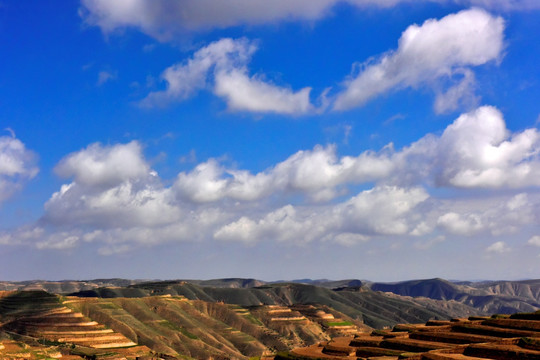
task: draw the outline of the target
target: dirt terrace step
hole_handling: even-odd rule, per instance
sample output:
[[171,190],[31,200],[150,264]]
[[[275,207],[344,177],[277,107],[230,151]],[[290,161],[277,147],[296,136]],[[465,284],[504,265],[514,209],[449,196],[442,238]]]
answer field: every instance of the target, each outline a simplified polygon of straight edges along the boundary
[[488,319],[482,322],[483,326],[484,325],[499,327],[509,328],[521,330],[526,330],[540,332],[540,321],[529,320],[513,319]]
[[452,328],[456,323],[451,324],[453,325],[444,325],[430,326],[418,327],[412,331],[416,332],[446,332],[452,329]]
[[474,343],[493,342],[497,341],[501,338],[498,337],[464,333],[446,332],[414,332],[409,335],[409,338],[413,339],[447,343],[458,344],[467,344]]
[[452,327],[453,332],[465,333],[480,334],[478,335],[493,336],[503,338],[519,337],[534,336],[538,332],[527,330],[520,330],[504,328],[492,326],[476,324],[471,324],[467,325],[457,325]]
[[482,357],[477,357],[469,356],[462,354],[448,354],[435,352],[433,353],[430,352],[422,354],[421,359],[424,360],[486,360],[486,358]]
[[70,309],[66,307],[59,307],[52,309],[48,310],[44,310],[40,312],[37,314],[30,316],[33,317],[44,317],[53,315],[57,315],[70,314],[74,312]]
[[426,326],[438,326],[451,325],[455,323],[454,321],[448,320],[429,320],[426,322]]
[[77,312],[65,311],[61,311],[63,312],[54,312],[47,314],[41,314],[41,317],[46,318],[62,319],[65,318],[82,318],[85,316],[81,313]]
[[325,354],[341,356],[354,356],[356,353],[356,349],[352,347],[346,346],[339,346],[331,344],[327,344],[323,349],[322,352]]
[[371,357],[378,356],[398,356],[407,351],[392,349],[391,349],[376,347],[359,347],[357,348],[356,349],[356,356],[361,357],[369,357],[371,360]]
[[131,341],[127,341],[123,342],[111,343],[98,344],[94,344],[90,345],[90,347],[98,349],[110,349],[127,347],[136,346],[137,344]]
[[524,337],[519,340],[518,345],[524,348],[526,348],[532,350],[540,351],[540,337],[534,338]]
[[427,341],[423,340],[419,340],[404,338],[396,338],[392,339],[385,339],[381,342],[380,346],[385,348],[399,350],[403,350],[409,352],[424,352],[432,350],[455,347],[455,344]]
[[45,331],[50,332],[62,332],[85,331],[90,331],[101,330],[105,329],[105,325],[85,326],[71,326],[74,324],[69,324],[66,326],[56,326],[50,325],[46,327],[44,326],[27,326],[25,329],[27,333],[35,333],[39,334]]
[[21,319],[19,322],[22,324],[26,324],[30,325],[39,324],[47,325],[50,324],[54,325],[59,324],[74,324],[85,323],[90,322],[82,317],[33,317],[31,318]]
[[393,327],[392,331],[395,332],[410,331],[408,332],[414,331],[420,328],[426,328],[426,325],[424,324],[398,324]]
[[21,323],[27,326],[34,327],[86,327],[99,325],[98,323],[94,321],[76,322],[61,322],[63,323],[55,322],[25,322],[27,321],[21,322]]
[[362,336],[356,337],[352,340],[351,341],[349,345],[351,346],[360,347],[378,347],[383,340],[383,336],[371,336],[367,335],[369,336]]
[[56,339],[56,341],[63,342],[73,343],[102,342],[108,342],[121,340],[123,341],[128,340],[124,335],[118,334],[114,334],[112,335],[99,335],[83,337],[61,337]]
[[102,329],[101,330],[97,330],[75,331],[44,331],[40,333],[43,335],[50,335],[67,336],[80,335],[84,335],[103,334],[112,333],[115,331],[111,329]]
[[496,344],[474,344],[466,347],[464,354],[470,356],[475,356],[487,358],[504,360],[509,359],[532,360],[540,360],[540,351],[525,349],[516,345]]

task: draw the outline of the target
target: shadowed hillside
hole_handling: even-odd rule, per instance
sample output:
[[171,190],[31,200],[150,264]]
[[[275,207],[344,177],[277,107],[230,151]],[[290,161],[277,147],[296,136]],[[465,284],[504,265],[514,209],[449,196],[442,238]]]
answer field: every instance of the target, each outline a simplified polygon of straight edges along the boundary
[[424,297],[440,300],[453,300],[471,306],[485,313],[497,313],[510,314],[518,312],[532,312],[540,308],[540,280],[514,281],[499,281],[475,283],[463,283],[455,284],[442,279],[429,279],[400,282],[392,284],[374,283],[370,285],[372,290],[388,292],[403,296]]
[[288,306],[299,304],[318,304],[328,306],[371,327],[380,328],[402,322],[420,322],[432,319],[444,319],[455,316],[464,316],[484,314],[484,313],[468,306],[455,302],[451,303],[423,298],[419,300],[401,297],[374,291],[364,287],[344,287],[335,289],[296,283],[279,283],[247,288],[232,288],[201,286],[183,281],[166,281],[135,284],[125,288],[101,288],[72,294],[81,297],[99,297],[103,298],[126,297],[140,297],[154,295],[160,295],[183,296],[191,300],[201,300],[211,302],[221,302],[243,306],[277,305]]

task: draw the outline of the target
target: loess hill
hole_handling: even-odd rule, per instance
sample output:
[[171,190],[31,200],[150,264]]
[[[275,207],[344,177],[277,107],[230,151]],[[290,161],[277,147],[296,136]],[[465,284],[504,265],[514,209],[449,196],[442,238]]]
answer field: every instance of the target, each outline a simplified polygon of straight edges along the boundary
[[375,329],[389,329],[398,324],[435,322],[481,316],[491,313],[509,313],[537,311],[539,307],[540,281],[467,283],[454,283],[439,279],[422,280],[390,284],[373,283],[357,280],[328,281],[324,280],[268,283],[252,279],[185,280],[165,281],[137,281],[118,279],[101,279],[88,281],[0,283],[0,310],[0,358],[21,358],[36,359],[61,357],[65,359],[149,359],[153,358],[186,359],[230,359],[271,358],[278,353],[294,356],[290,351],[314,346],[321,351],[327,343],[329,348],[342,345],[337,339],[364,338]]

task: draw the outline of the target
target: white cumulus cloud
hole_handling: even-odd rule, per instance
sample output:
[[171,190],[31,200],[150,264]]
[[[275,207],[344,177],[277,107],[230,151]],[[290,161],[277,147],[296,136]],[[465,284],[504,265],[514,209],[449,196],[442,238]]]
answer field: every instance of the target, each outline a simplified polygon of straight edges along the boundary
[[297,0],[293,1],[283,0],[235,0],[229,1],[209,0],[82,0],[81,15],[88,24],[100,27],[105,34],[127,27],[134,27],[147,34],[162,41],[168,41],[180,34],[192,31],[209,30],[215,28],[223,28],[240,25],[255,25],[288,21],[313,21],[329,15],[333,6],[339,3],[346,3],[356,6],[363,7],[367,6],[386,7],[393,6],[402,2],[412,2],[412,0]]
[[86,149],[70,154],[60,161],[55,170],[60,176],[73,178],[73,182],[63,185],[59,191],[54,193],[45,205],[45,221],[57,224],[81,224],[108,227],[142,224],[150,226],[161,225],[179,217],[179,209],[170,203],[173,196],[169,194],[170,190],[163,187],[155,172],[151,170],[143,156],[140,144],[134,141],[127,144],[119,144],[112,146],[104,146],[98,143],[90,145]]
[[376,60],[365,64],[358,74],[353,74],[350,80],[346,81],[344,90],[338,94],[334,104],[334,110],[344,110],[359,106],[376,96],[399,88],[414,87],[426,84],[431,85],[439,79],[451,78],[456,75],[465,74],[461,82],[440,96],[436,104],[437,111],[445,111],[453,108],[466,95],[470,95],[470,89],[473,82],[469,67],[483,64],[500,58],[504,47],[503,34],[505,21],[500,17],[495,17],[483,10],[474,8],[449,15],[439,20],[433,19],[427,20],[421,25],[411,25],[403,33],[399,41],[397,50],[388,53]]
[[501,241],[497,241],[486,248],[486,252],[491,253],[498,253],[500,254],[511,251],[510,250],[510,249],[506,244],[505,242]]
[[36,176],[39,170],[36,164],[36,156],[32,151],[28,150],[22,142],[13,136],[0,136],[0,203],[8,198],[24,184],[28,180]]
[[288,205],[267,214],[258,219],[253,219],[245,216],[222,227],[214,233],[214,238],[219,240],[236,241],[251,243],[263,240],[284,241],[295,243],[306,243],[316,240],[333,241],[344,244],[366,241],[370,236],[387,235],[402,235],[407,233],[413,225],[414,221],[410,216],[413,209],[419,204],[428,199],[428,195],[422,188],[406,189],[394,187],[379,187],[364,191],[344,202],[331,206],[321,206],[314,208],[303,206],[296,207]]
[[[247,170],[229,169],[213,159],[197,165],[192,171],[179,173],[173,188],[180,198],[198,203],[213,202],[228,199],[248,201],[259,200],[274,194],[300,193],[317,202],[327,201],[346,192],[349,185],[373,182],[390,185],[411,186],[426,184],[436,187],[461,188],[504,188],[517,189],[540,185],[540,133],[534,128],[526,129],[521,132],[511,133],[507,128],[501,112],[494,107],[484,106],[460,116],[443,131],[442,135],[428,134],[410,145],[396,151],[391,143],[379,151],[366,151],[356,156],[339,157],[335,146],[317,146],[312,150],[301,150],[263,172],[253,173]],[[457,229],[456,223],[461,223],[464,230],[472,230],[475,219],[452,218],[450,214],[447,219],[441,219],[441,224]]]
[[256,50],[256,45],[246,39],[236,39],[224,38],[199,49],[187,62],[171,66],[162,73],[161,77],[167,84],[167,88],[162,91],[152,92],[140,103],[144,106],[157,106],[166,104],[172,101],[181,101],[191,96],[197,91],[208,87],[212,88],[214,93],[225,100],[230,110],[237,111],[246,111],[259,113],[304,114],[313,111],[314,107],[310,102],[310,88],[304,88],[296,92],[287,87],[281,87],[265,80],[263,75],[257,75],[250,76],[247,67],[252,55]]
[[[418,249],[427,249],[446,238],[458,237],[517,235],[540,220],[540,197],[528,189],[540,186],[539,167],[540,134],[533,128],[514,133],[508,130],[500,110],[485,106],[460,116],[439,135],[429,134],[401,149],[395,149],[391,143],[378,151],[365,151],[355,156],[339,156],[335,145],[317,146],[310,150],[301,150],[261,172],[229,168],[215,158],[199,163],[192,170],[179,173],[173,182],[161,179],[148,163],[138,142],[110,145],[92,144],[63,158],[55,168],[57,174],[69,180],[46,201],[44,214],[35,225],[0,233],[0,244],[32,244],[40,249],[70,249],[85,243],[95,243],[100,254],[108,255],[128,251],[134,248],[179,241],[236,241],[251,244],[261,241],[272,241],[299,245],[316,242],[333,242],[347,246],[374,239],[397,237],[408,239]],[[3,174],[32,174],[29,166],[1,160]],[[462,197],[438,197],[436,187],[442,187]],[[2,139],[19,151],[24,148],[12,138]],[[488,188],[490,196],[479,196],[472,188]],[[535,246],[537,239],[533,236],[528,243]]]
[[138,142],[133,141],[127,144],[120,144],[112,146],[104,146],[98,143],[89,145],[86,149],[70,154],[62,159],[59,164],[55,167],[55,172],[60,176],[66,178],[73,177],[77,183],[92,186],[113,186],[122,182],[127,179],[134,179],[150,174],[150,169],[142,157],[142,148]]
[[[312,21],[320,19],[332,14],[332,8],[337,4],[344,3],[361,8],[372,7],[386,8],[398,5],[402,3],[418,3],[422,0],[294,0],[296,1],[279,0],[268,1],[264,0],[232,0],[228,2],[217,0],[82,0],[81,15],[87,24],[100,27],[104,33],[110,33],[118,29],[133,27],[161,41],[168,41],[179,35],[194,31],[200,31],[242,25],[254,25],[280,22],[285,21]],[[462,5],[473,5],[500,10],[523,10],[540,9],[540,4],[535,0],[423,0],[425,2],[433,2],[446,3],[450,1]]]
[[293,192],[306,194],[310,199],[317,201],[325,201],[333,198],[339,193],[336,188],[343,184],[350,183],[356,184],[383,178],[388,175],[393,168],[393,164],[384,151],[380,154],[365,152],[356,157],[337,157],[335,146],[316,146],[313,150],[299,151],[273,167],[262,172],[254,174],[246,170],[227,169],[213,159],[198,165],[190,172],[183,172],[178,175],[174,188],[182,198],[195,202],[210,202],[229,198],[237,200],[257,200],[272,194]]
[[507,128],[501,112],[494,107],[484,106],[462,115],[446,128],[437,145],[439,169],[437,171],[437,181],[444,185],[448,185],[460,187],[511,187],[515,188],[540,185],[540,132],[534,128],[527,129],[521,132],[512,134]]

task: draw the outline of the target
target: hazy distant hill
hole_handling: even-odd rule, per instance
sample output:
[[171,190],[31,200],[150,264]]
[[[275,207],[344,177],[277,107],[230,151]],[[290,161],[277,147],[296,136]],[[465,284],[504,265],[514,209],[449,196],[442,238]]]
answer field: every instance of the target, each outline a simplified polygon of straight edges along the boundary
[[25,290],[43,290],[49,292],[58,294],[75,292],[84,290],[88,290],[100,287],[123,287],[147,280],[132,280],[116,278],[110,279],[101,279],[85,280],[81,281],[77,280],[50,281],[44,280],[17,281],[13,282],[7,281],[0,281],[0,291]]
[[475,283],[462,283],[458,284],[437,278],[433,279],[406,281],[392,284],[384,283],[371,283],[370,288],[376,291],[390,292],[398,295],[416,297],[425,297],[440,300],[453,300],[473,307],[485,313],[500,313],[509,314],[517,312],[531,312],[540,309],[540,280],[510,281],[494,281]]

